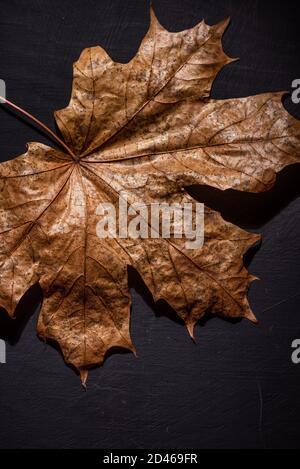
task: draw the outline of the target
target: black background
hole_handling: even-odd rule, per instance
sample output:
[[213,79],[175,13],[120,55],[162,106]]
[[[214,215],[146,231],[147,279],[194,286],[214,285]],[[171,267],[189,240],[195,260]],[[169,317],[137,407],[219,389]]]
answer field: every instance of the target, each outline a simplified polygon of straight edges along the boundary
[[[165,307],[154,307],[147,292],[136,275],[131,275],[133,301],[132,334],[140,358],[136,359],[130,354],[116,354],[109,357],[104,366],[91,372],[87,392],[83,391],[73,370],[65,366],[57,350],[39,341],[35,332],[40,291],[35,287],[18,308],[19,319],[12,324],[0,310],[0,336],[7,341],[7,364],[0,366],[0,448],[283,448],[299,446],[300,417],[300,367],[291,362],[291,342],[300,336],[299,238],[300,234],[300,168],[294,165],[279,176],[276,187],[268,194],[252,195],[201,188],[197,191],[201,200],[221,211],[225,218],[243,227],[263,233],[263,243],[253,259],[248,255],[249,270],[262,279],[251,287],[250,302],[260,322],[257,327],[244,320],[235,324],[217,318],[208,320],[197,328],[197,345],[192,343],[183,327]],[[54,128],[53,111],[67,105],[71,90],[72,64],[84,47],[101,44],[116,61],[126,62],[135,54],[149,23],[149,2],[145,0],[50,0],[0,0],[0,77],[6,81],[8,97]],[[226,67],[214,82],[213,98],[241,97],[267,91],[290,90],[292,80],[300,77],[299,15],[296,8],[297,2],[287,1],[196,0],[158,0],[153,2],[158,18],[172,32],[192,27],[204,17],[210,25],[230,14],[232,23],[224,38],[224,47],[228,55],[242,59]],[[0,105],[0,156],[3,161],[25,152],[25,142],[35,140],[50,143],[39,131]],[[285,103],[290,112],[300,117],[300,105],[293,105],[288,98]]]

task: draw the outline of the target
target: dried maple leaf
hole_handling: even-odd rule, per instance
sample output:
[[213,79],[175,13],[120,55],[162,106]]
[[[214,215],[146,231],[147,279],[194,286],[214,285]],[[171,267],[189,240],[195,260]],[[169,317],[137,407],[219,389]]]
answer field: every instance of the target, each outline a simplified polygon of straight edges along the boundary
[[85,382],[88,368],[102,362],[107,351],[114,346],[134,350],[129,331],[130,299],[127,282],[127,266],[132,266],[139,272],[156,301],[165,299],[185,323],[192,337],[195,323],[208,311],[227,317],[244,317],[256,321],[247,301],[247,291],[253,278],[243,266],[243,255],[259,238],[223,220],[219,214],[207,208],[205,212],[205,243],[202,249],[186,250],[184,239],[98,239],[95,228],[97,223],[96,208],[100,202],[118,203],[121,192],[127,196],[129,202],[187,202],[192,200],[183,188],[195,184],[205,184],[223,190],[230,188],[252,192],[266,191],[274,184],[275,174],[287,165],[299,162],[300,123],[286,112],[281,103],[282,93],[271,93],[239,99],[217,100],[209,99],[212,84],[221,67],[233,61],[223,52],[221,41],[228,20],[211,27],[202,22],[193,28],[182,32],[170,33],[163,28],[151,10],[151,25],[135,57],[128,64],[114,63],[101,47],[87,48],[74,65],[74,79],[71,100],[68,106],[54,115],[65,141],[63,145],[67,152],[61,152],[38,143],[29,143],[27,153],[0,166],[1,182],[1,252],[0,303],[12,317],[17,303],[30,286],[39,282],[45,295],[38,323],[38,333],[41,337],[53,339],[59,343],[66,361],[76,366]]

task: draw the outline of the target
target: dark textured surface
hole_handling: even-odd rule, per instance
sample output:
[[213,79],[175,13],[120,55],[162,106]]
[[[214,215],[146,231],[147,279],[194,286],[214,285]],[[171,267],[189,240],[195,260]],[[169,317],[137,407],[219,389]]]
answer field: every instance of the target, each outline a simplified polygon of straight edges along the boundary
[[[12,325],[1,311],[0,336],[7,340],[7,364],[0,366],[0,448],[39,448],[191,448],[298,447],[300,425],[300,367],[291,363],[291,342],[300,336],[299,240],[300,230],[300,169],[295,166],[281,174],[275,188],[268,194],[248,195],[203,188],[197,189],[197,196],[213,208],[220,210],[225,218],[243,227],[263,233],[263,243],[250,264],[250,271],[262,279],[251,287],[250,302],[260,322],[257,327],[245,321],[234,324],[213,318],[197,328],[197,346],[191,342],[183,326],[171,318],[165,307],[154,308],[147,293],[136,275],[132,275],[133,298],[132,335],[139,354],[138,360],[129,354],[116,354],[109,357],[104,366],[91,372],[88,391],[84,393],[73,370],[67,368],[56,350],[38,340],[35,333],[36,313],[32,314],[41,297],[38,288],[26,297],[18,309],[20,319]],[[121,1],[2,1],[0,5],[0,77],[7,82],[7,96],[53,127],[53,110],[63,107],[68,101],[71,84],[72,64],[84,47],[101,43],[115,60],[126,61],[133,56],[148,26],[148,1]],[[225,51],[231,56],[239,56],[241,60],[225,68],[215,82],[212,96],[216,98],[239,97],[267,91],[289,90],[292,80],[300,77],[300,50],[296,2],[242,1],[161,0],[154,3],[158,18],[171,31],[194,26],[203,16],[210,25],[230,14],[232,22],[224,40]],[[34,140],[49,142],[39,133],[0,106],[0,135],[1,161],[24,152],[26,142]],[[288,109],[300,118],[300,108],[287,100]]]

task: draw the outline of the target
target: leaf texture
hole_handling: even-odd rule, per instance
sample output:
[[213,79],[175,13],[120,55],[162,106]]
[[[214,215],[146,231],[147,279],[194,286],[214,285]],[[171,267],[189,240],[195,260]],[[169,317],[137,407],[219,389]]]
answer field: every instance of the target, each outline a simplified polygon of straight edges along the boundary
[[18,301],[32,285],[39,282],[45,295],[38,323],[38,335],[59,342],[66,361],[78,369],[85,383],[88,368],[102,363],[108,350],[115,347],[122,347],[135,352],[129,332],[131,302],[128,287],[127,270],[130,265],[139,272],[156,301],[162,299],[169,303],[186,325],[192,338],[195,324],[207,311],[226,317],[243,317],[256,321],[247,299],[248,286],[254,279],[243,266],[243,255],[260,239],[259,235],[249,233],[223,220],[220,214],[206,207],[204,247],[188,251],[184,239],[169,238],[140,239],[122,238],[99,239],[96,234],[97,208],[100,203],[113,203],[118,213],[119,199],[126,196],[128,203],[187,203],[193,201],[185,189],[191,185],[204,184],[223,190],[231,188],[241,191],[258,192],[269,190],[275,182],[276,174],[286,166],[300,161],[300,123],[286,112],[282,104],[283,93],[268,93],[239,99],[215,100],[209,98],[214,79],[223,66],[233,61],[223,52],[221,40],[229,20],[210,27],[203,22],[193,28],[179,33],[170,33],[161,26],[152,9],[150,27],[135,57],[128,64],[114,63],[101,47],[85,49],[74,66],[73,89],[69,105],[54,115],[66,143],[76,155],[75,160],[67,154],[38,143],[30,143],[25,154],[0,165],[0,303],[12,318]]

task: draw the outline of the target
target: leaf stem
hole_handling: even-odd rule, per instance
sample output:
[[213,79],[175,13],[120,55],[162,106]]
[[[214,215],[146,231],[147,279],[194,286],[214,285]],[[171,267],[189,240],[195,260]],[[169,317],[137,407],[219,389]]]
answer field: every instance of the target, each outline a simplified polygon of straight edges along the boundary
[[24,115],[28,118],[33,121],[41,127],[55,139],[69,154],[74,160],[78,160],[76,156],[70,148],[66,145],[64,141],[59,138],[53,131],[38,119],[31,114],[15,104],[7,99],[1,96],[0,97],[0,103],[1,101],[6,104],[7,104],[16,110]]

